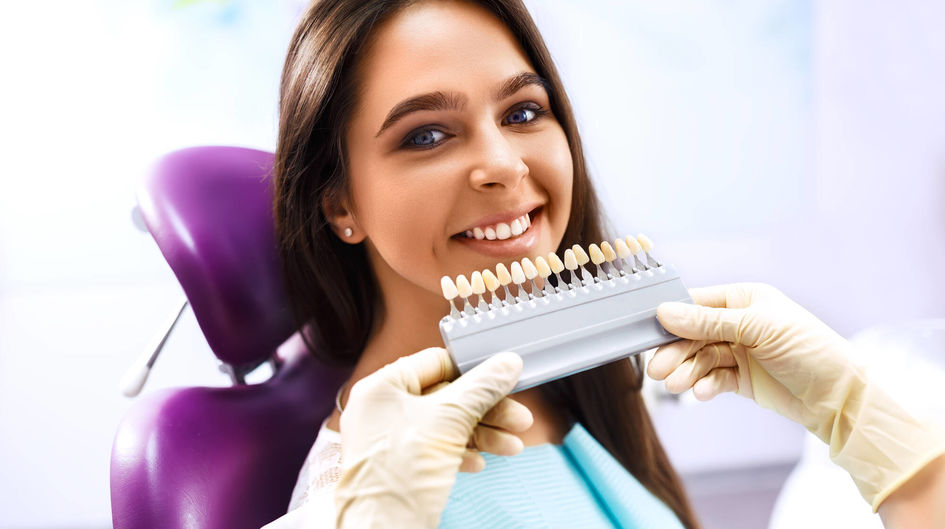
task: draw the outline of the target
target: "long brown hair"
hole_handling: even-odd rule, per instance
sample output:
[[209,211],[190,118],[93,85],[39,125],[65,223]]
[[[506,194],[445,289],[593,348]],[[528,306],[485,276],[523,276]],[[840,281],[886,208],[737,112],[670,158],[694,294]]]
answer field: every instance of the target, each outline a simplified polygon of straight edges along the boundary
[[[321,206],[323,198],[336,196],[347,187],[345,148],[342,135],[357,96],[353,70],[360,51],[376,25],[414,0],[324,0],[313,2],[302,17],[290,43],[281,80],[279,133],[275,159],[274,211],[284,275],[296,321],[310,350],[321,360],[336,365],[355,365],[371,332],[379,290],[363,246],[343,243],[332,233]],[[642,366],[638,356],[560,379],[542,386],[544,393],[591,433],[645,487],[670,507],[688,529],[699,527],[680,480],[671,465],[656,434],[641,395]],[[534,22],[520,0],[478,0],[478,4],[495,14],[513,32],[538,74],[548,81],[551,106],[568,139],[574,169],[571,214],[558,253],[574,245],[606,240],[603,213],[589,177],[574,115],[553,61]]]

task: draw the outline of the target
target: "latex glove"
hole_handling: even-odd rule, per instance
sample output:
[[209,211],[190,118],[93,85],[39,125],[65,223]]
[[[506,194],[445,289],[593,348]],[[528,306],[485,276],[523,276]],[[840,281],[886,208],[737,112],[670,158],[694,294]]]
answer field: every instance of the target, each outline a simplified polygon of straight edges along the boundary
[[[477,449],[501,455],[514,455],[523,449],[522,440],[511,432],[521,432],[531,426],[533,416],[524,405],[505,397],[514,387],[521,373],[522,359],[514,353],[498,353],[449,384],[437,384],[454,378],[457,374],[447,351],[441,348],[431,348],[399,359],[353,385],[340,422],[343,455],[342,476],[335,491],[336,528],[406,527],[413,528],[436,528],[460,467],[474,471],[484,468],[482,456],[466,449],[471,440]],[[422,395],[423,389],[432,387],[438,390]]]
[[863,369],[852,361],[852,344],[770,284],[742,283],[689,290],[695,303],[662,303],[656,313],[665,330],[685,339],[659,348],[646,369],[651,378],[666,381],[667,390],[678,394],[692,387],[696,399],[707,400],[724,391],[732,391],[801,424],[829,445],[831,459],[850,474],[863,496],[875,510],[886,497],[937,456],[945,452],[945,434],[934,424],[918,422],[868,379]]

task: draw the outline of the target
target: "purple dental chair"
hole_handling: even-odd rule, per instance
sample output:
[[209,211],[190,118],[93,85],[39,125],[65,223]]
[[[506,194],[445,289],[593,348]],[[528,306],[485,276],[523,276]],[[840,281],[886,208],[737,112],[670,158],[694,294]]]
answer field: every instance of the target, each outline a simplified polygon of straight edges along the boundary
[[[332,411],[334,394],[350,370],[322,365],[307,353],[294,327],[281,278],[271,208],[272,153],[235,147],[198,147],[173,152],[160,159],[138,194],[143,220],[180,283],[210,347],[234,382],[233,387],[195,387],[156,391],[137,401],[120,423],[112,450],[110,476],[114,529],[256,529],[284,514],[299,470],[323,419]],[[245,385],[242,375],[264,362],[270,362],[275,372],[265,383]]]

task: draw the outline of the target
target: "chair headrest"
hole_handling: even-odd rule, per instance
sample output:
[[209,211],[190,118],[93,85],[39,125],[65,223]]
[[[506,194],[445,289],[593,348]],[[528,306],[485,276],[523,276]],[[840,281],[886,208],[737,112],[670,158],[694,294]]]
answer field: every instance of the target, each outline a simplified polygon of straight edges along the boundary
[[213,351],[220,360],[236,366],[256,364],[270,356],[295,330],[281,275],[272,211],[272,153],[253,149],[230,147],[195,147],[172,152],[159,159],[139,190],[137,200],[146,225],[184,290],[203,333]]

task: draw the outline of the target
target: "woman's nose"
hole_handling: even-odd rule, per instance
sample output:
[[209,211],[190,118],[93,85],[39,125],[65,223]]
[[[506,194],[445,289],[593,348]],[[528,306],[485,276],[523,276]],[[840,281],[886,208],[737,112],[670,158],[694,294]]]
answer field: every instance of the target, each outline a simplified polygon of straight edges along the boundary
[[498,128],[490,127],[490,129],[480,134],[479,147],[474,154],[475,159],[470,172],[470,183],[474,189],[487,188],[501,186],[511,189],[516,187],[528,173],[529,169],[518,152]]

